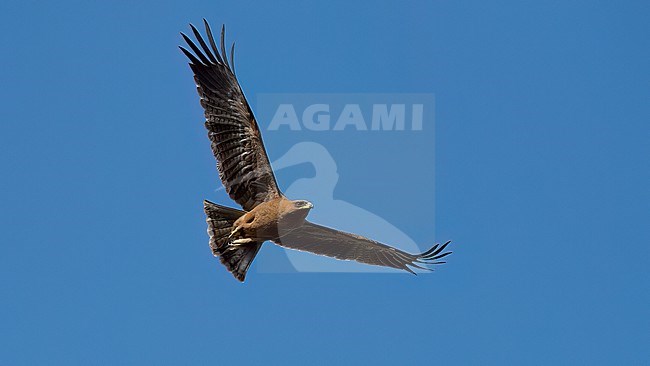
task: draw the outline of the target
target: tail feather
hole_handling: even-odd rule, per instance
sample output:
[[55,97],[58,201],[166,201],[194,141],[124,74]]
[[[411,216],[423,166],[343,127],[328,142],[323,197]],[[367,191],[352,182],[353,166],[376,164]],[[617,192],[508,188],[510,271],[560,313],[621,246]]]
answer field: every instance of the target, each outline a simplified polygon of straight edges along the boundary
[[204,202],[204,210],[207,217],[206,221],[208,225],[208,234],[210,237],[210,247],[214,255],[220,258],[221,263],[232,273],[234,277],[243,282],[250,265],[261,247],[262,243],[255,243],[243,246],[231,246],[229,237],[234,222],[246,212],[216,204],[206,200]]

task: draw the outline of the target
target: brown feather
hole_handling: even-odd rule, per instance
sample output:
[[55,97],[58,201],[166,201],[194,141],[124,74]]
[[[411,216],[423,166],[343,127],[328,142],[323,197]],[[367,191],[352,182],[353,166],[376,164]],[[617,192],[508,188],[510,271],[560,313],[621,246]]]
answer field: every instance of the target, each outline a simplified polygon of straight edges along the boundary
[[279,245],[291,249],[309,252],[342,260],[352,260],[363,263],[389,267],[408,271],[414,273],[409,266],[422,269],[430,269],[418,265],[423,264],[428,265],[441,264],[435,261],[452,253],[450,252],[441,253],[449,243],[449,241],[439,248],[435,247],[428,251],[418,254],[411,254],[359,235],[343,232],[306,221],[301,227],[288,233],[275,242]]
[[220,178],[228,194],[248,212],[261,203],[281,196],[265,150],[258,125],[233,71],[224,53],[225,47],[224,31],[222,29],[221,47],[222,51],[220,55],[206,21],[206,28],[209,42],[216,55],[212,53],[198,31],[192,25],[192,30],[198,41],[200,48],[187,35],[182,36],[196,56],[185,49],[181,48],[191,61],[190,66],[194,73],[198,92],[201,98],[201,104],[205,111],[206,120],[205,124],[211,143],[211,148],[216,159]]

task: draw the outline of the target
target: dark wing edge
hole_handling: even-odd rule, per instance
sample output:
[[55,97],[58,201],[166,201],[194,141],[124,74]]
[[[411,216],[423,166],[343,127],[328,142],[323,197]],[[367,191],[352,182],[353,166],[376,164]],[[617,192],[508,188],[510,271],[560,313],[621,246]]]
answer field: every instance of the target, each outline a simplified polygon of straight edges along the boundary
[[416,274],[411,267],[432,271],[433,269],[425,266],[437,265],[447,263],[440,260],[453,252],[443,252],[451,241],[441,244],[436,244],[425,252],[417,254],[411,254],[362,236],[340,231],[306,221],[301,227],[285,234],[275,243],[283,247],[330,257],[341,260],[352,260],[366,264],[390,267]]
[[194,26],[189,24],[199,46],[185,34],[180,33],[191,50],[178,46],[190,61],[189,65],[193,72],[198,92],[201,98],[201,106],[205,109],[206,125],[211,143],[211,148],[216,159],[220,178],[230,197],[248,211],[263,202],[277,197],[281,195],[264,146],[259,127],[234,73],[234,42],[230,51],[230,61],[227,56],[225,42],[225,26],[222,27],[220,49],[218,49],[208,22],[203,19],[209,45]]

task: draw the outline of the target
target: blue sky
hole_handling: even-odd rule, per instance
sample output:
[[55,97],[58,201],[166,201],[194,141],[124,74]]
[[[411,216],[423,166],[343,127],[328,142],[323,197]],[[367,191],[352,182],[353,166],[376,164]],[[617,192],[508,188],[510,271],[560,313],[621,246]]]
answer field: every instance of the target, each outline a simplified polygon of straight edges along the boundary
[[[640,364],[649,362],[650,298],[649,276],[650,140],[649,3],[578,1],[528,2],[511,1],[437,2],[405,5],[401,2],[228,3],[224,2],[4,2],[0,6],[1,53],[0,84],[0,225],[2,252],[0,259],[0,364],[4,365],[348,363],[379,364]],[[422,246],[451,239],[454,252],[447,264],[429,275],[381,274],[265,273],[256,269],[273,260],[278,248],[264,247],[244,285],[235,281],[209,253],[201,202],[206,198],[230,205],[217,180],[190,71],[177,47],[189,21],[198,24],[204,16],[216,27],[226,22],[230,39],[238,42],[236,61],[239,78],[252,105],[263,93],[430,93],[436,95],[435,127],[416,132],[307,132],[267,131],[264,139],[272,161],[280,157],[297,141],[314,141],[326,147],[337,164],[339,178],[334,197],[380,216]],[[277,174],[281,187],[312,172],[300,165]]]

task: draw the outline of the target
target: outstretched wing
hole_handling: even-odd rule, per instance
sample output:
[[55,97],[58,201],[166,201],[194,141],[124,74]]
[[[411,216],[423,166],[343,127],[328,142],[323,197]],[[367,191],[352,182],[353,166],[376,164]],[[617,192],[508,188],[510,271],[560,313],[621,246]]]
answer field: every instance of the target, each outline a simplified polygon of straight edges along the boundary
[[234,73],[234,42],[231,49],[231,56],[229,62],[225,49],[225,26],[221,33],[221,52],[217,48],[208,23],[204,20],[208,40],[212,49],[210,49],[196,28],[190,25],[200,47],[184,34],[180,33],[194,53],[179,47],[190,60],[190,66],[194,73],[201,104],[205,111],[206,122],[205,123],[211,143],[211,147],[217,162],[220,178],[230,197],[248,211],[252,210],[258,204],[280,196],[280,192],[265,151],[259,127],[247,102]]
[[309,252],[342,260],[352,260],[363,263],[395,268],[415,273],[409,266],[422,269],[430,269],[419,265],[425,265],[442,264],[446,262],[438,261],[452,252],[442,253],[450,242],[447,242],[441,246],[437,244],[427,251],[420,254],[411,254],[361,236],[340,231],[311,223],[306,221],[301,227],[282,236],[279,240],[275,241],[280,246],[292,249]]

